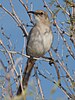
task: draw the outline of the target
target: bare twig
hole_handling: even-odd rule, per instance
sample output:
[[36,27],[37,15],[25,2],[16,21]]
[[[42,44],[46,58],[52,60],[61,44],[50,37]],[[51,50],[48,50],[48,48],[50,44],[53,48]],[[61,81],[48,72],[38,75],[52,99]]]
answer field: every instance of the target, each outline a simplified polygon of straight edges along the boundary
[[14,71],[15,71],[15,72],[18,77],[18,73],[14,65],[13,59],[10,52],[8,51],[2,41],[0,39],[0,44],[4,49],[5,51],[8,55],[11,61],[12,66]]
[[12,8],[13,9],[13,13],[10,12],[4,7],[0,4],[0,7],[14,19],[14,20],[21,29],[22,30],[24,35],[27,36],[28,36],[28,33],[25,27],[25,26],[21,21],[17,15],[14,9]]
[[72,99],[73,98],[71,94],[67,92],[67,91],[62,85],[58,84],[59,83],[54,80],[49,79],[46,75],[43,75],[39,70],[39,75],[43,76],[43,77],[56,85],[64,92],[62,93],[65,93],[68,98]]
[[69,12],[63,7],[62,7],[58,1],[59,0],[56,0],[57,3],[62,10],[69,16],[70,16]]
[[3,26],[0,31],[3,36],[7,39],[10,45],[11,47],[12,45],[12,43],[9,36],[6,35],[3,29]]
[[44,4],[44,8],[45,6],[49,12],[50,12],[52,16],[54,15],[50,8],[48,6],[45,0],[42,0]]
[[39,70],[39,75],[43,76],[44,78],[58,86],[63,92],[64,93],[65,93],[68,98],[72,98],[72,95],[69,93],[67,91],[62,85],[58,84],[59,83],[54,80],[49,79],[46,75],[43,75]]
[[[57,75],[58,79],[58,83],[61,84],[61,82],[59,70],[57,65],[55,61],[53,62]],[[49,51],[50,56],[54,59],[52,56],[52,53]]]
[[70,19],[72,28],[71,31],[72,31],[71,34],[70,38],[71,40],[74,45],[75,48],[75,3],[73,1],[74,6],[72,8],[72,15]]
[[45,100],[43,92],[41,85],[40,80],[37,73],[37,69],[38,68],[34,67],[34,71],[35,75],[38,85],[38,87],[39,87],[42,99],[43,100]]
[[[18,54],[23,56],[27,58],[29,58],[31,57],[21,52],[13,51],[8,50],[9,53],[12,54]],[[33,57],[33,59],[38,60],[46,61],[47,62],[51,61],[49,57],[45,57],[39,58]],[[5,50],[1,49],[0,50],[1,52],[5,52]]]
[[20,2],[23,6],[27,12],[28,15],[30,19],[30,21],[34,26],[34,23],[32,19],[32,17],[30,13],[28,13],[28,6],[25,4],[24,3],[22,0],[19,0]]
[[53,50],[59,59],[58,58],[58,62],[63,69],[64,70],[71,81],[71,82],[75,81],[73,79],[67,70],[65,64],[64,66],[64,62],[59,60],[60,58],[58,53],[56,52],[55,51],[52,47]]
[[60,62],[58,59],[58,61],[60,65],[66,73],[69,78],[71,81],[72,82],[74,82],[74,80],[71,76],[69,72],[67,70],[63,62]]
[[65,44],[68,51],[75,61],[75,55],[72,51],[66,40],[63,36],[63,33],[59,26],[57,24],[55,20],[55,25],[62,38]]

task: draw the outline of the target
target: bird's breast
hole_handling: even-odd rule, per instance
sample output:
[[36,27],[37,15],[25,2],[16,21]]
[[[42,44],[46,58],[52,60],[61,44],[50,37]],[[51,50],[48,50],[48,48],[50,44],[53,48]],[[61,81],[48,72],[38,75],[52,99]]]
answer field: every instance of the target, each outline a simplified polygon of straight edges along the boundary
[[[40,57],[44,55],[50,48],[52,43],[53,36],[50,30],[46,29],[44,30],[37,30],[36,33],[34,32],[33,31],[29,39],[27,46],[27,54],[31,56]],[[43,27],[43,29],[44,29],[44,28]]]

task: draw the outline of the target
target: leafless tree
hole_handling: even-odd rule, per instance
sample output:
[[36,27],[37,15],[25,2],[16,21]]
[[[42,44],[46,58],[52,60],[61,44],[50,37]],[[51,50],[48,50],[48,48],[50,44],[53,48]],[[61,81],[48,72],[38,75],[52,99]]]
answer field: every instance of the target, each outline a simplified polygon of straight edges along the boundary
[[[49,0],[48,2],[45,0],[39,0],[39,3],[36,5],[40,5],[40,1],[42,4],[41,10],[42,8],[47,12],[48,12],[50,18],[52,31],[54,35],[54,40],[51,48],[49,52],[48,53],[48,57],[47,55],[41,58],[35,58],[37,57],[32,58],[38,60],[34,66],[34,67],[32,75],[30,76],[32,81],[30,82],[31,81],[27,82],[32,86],[32,92],[27,92],[28,88],[28,87],[24,90],[22,90],[23,93],[19,96],[16,95],[19,85],[20,83],[22,88],[22,77],[24,68],[26,64],[26,62],[25,64],[27,58],[29,58],[31,57],[25,54],[25,50],[26,42],[29,31],[28,31],[34,24],[34,20],[32,14],[28,13],[28,11],[34,10],[36,10],[32,8],[36,6],[33,2],[30,2],[30,0],[19,0],[15,1],[15,4],[14,1],[12,0],[8,0],[9,8],[9,10],[1,1],[0,6],[0,13],[1,11],[4,15],[3,18],[6,15],[11,17],[11,21],[15,21],[18,28],[18,29],[23,35],[22,40],[23,38],[23,43],[21,43],[22,47],[23,48],[18,51],[15,49],[17,45],[16,41],[14,47],[13,44],[12,39],[10,35],[11,34],[7,34],[4,27],[1,26],[0,31],[0,75],[0,98],[1,100],[5,99],[16,100],[25,100],[27,95],[30,93],[33,94],[34,100],[46,100],[46,98],[49,99],[45,94],[44,91],[44,87],[42,87],[41,77],[43,80],[44,78],[44,82],[48,82],[54,86],[57,86],[57,88],[56,87],[50,88],[49,89],[53,95],[53,93],[58,90],[55,90],[58,88],[60,89],[62,93],[64,93],[67,98],[71,100],[75,100],[75,70],[74,66],[75,62],[75,4],[73,0],[66,0],[62,1],[63,3],[61,4],[61,0]],[[21,6],[24,11],[29,22],[28,24],[22,20],[21,19],[18,14],[18,11],[15,10],[16,6],[15,5],[16,2]],[[14,37],[14,42],[16,39],[16,37]],[[41,65],[42,67],[40,71],[40,69]],[[3,21],[4,20],[0,19],[1,20]],[[8,27],[8,22],[7,25]],[[12,31],[12,26],[11,29]],[[20,27],[20,31],[19,29]]]

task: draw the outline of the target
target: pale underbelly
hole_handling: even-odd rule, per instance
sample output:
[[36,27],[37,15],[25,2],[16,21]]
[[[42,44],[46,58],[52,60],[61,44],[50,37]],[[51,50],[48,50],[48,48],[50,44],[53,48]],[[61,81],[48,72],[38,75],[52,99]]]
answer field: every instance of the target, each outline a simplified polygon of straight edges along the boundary
[[39,38],[34,37],[37,39],[30,40],[27,47],[27,53],[29,56],[33,56],[38,57],[42,56],[50,49],[52,42],[52,34],[50,35],[51,34],[46,34],[46,35],[38,37]]

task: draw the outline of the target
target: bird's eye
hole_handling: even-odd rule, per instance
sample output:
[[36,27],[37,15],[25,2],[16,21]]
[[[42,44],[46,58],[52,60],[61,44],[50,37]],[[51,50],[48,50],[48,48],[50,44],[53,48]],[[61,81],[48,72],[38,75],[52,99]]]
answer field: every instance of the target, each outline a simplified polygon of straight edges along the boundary
[[45,13],[42,12],[39,14],[43,15]]

